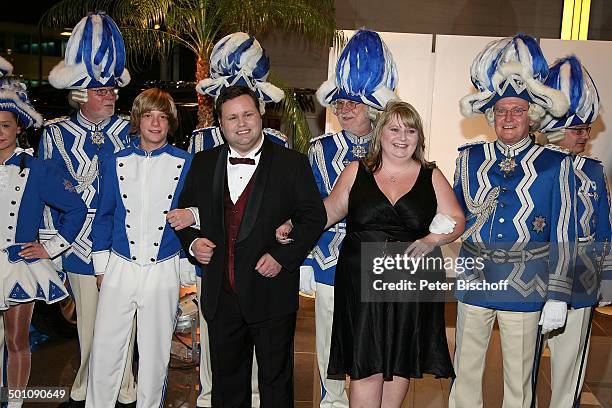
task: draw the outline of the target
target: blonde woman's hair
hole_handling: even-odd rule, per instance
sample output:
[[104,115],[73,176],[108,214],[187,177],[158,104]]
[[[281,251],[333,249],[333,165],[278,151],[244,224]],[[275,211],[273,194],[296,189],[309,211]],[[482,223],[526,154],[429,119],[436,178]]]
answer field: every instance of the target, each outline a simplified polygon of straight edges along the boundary
[[365,167],[373,173],[380,169],[382,165],[382,153],[381,140],[384,127],[397,116],[398,118],[405,127],[416,129],[418,133],[418,142],[412,158],[421,164],[424,168],[434,168],[436,163],[426,161],[424,157],[425,151],[425,141],[422,120],[419,114],[413,106],[407,102],[397,101],[391,101],[386,106],[379,116],[375,126],[369,151],[364,160]]
[[169,131],[171,134],[178,128],[178,119],[177,110],[173,100],[169,93],[157,88],[151,88],[140,93],[134,100],[132,107],[130,119],[130,134],[136,134],[140,133],[140,123],[142,116],[146,113],[153,111],[160,111],[168,115]]

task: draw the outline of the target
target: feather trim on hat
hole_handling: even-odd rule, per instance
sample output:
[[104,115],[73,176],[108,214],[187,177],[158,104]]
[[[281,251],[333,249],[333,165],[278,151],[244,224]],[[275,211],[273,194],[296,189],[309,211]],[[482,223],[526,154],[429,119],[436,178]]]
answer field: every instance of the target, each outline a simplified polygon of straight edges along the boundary
[[264,102],[278,102],[284,98],[284,91],[272,84],[266,81],[269,73],[269,60],[259,42],[252,36],[243,32],[237,32],[226,36],[216,43],[210,57],[210,77],[199,81],[195,88],[198,93],[212,96],[216,98],[224,88],[236,85],[246,86],[255,92],[260,100]]
[[67,45],[64,60],[54,67],[49,75],[49,83],[57,89],[83,89],[110,86],[117,86],[122,87],[128,84],[131,78],[129,73],[125,67],[126,58],[124,42],[120,32],[116,24],[109,16],[102,12],[97,12],[84,17],[74,28]]
[[518,97],[540,106],[552,115],[559,116],[564,114],[567,110],[569,104],[563,93],[542,84],[548,75],[547,63],[537,42],[531,37],[521,34],[514,37],[509,37],[491,42],[479,53],[473,62],[470,70],[472,82],[479,92],[467,95],[460,100],[460,109],[462,114],[467,117],[484,112],[491,107],[500,99],[507,97]]
[[564,116],[556,118],[548,114],[542,123],[541,128],[541,132],[549,132],[563,129],[568,127],[593,123],[598,116],[600,105],[600,98],[595,84],[592,78],[584,66],[582,65],[577,57],[572,55],[558,60],[550,67],[550,72],[545,84],[552,88],[560,90],[566,97],[569,101],[569,108],[567,112]]
[[397,70],[391,53],[377,32],[366,30],[359,30],[348,42],[341,52],[336,66],[334,78],[327,79],[319,88],[316,93],[317,98],[320,104],[327,107],[334,101],[340,99],[352,100],[372,107],[381,111],[389,101],[399,99],[394,91],[397,83]]
[[38,113],[30,103],[26,92],[26,88],[24,84],[13,78],[9,77],[5,77],[0,80],[0,111],[8,111],[17,115],[20,120],[20,124],[26,128],[33,126],[37,128],[41,126],[43,122],[42,116]]

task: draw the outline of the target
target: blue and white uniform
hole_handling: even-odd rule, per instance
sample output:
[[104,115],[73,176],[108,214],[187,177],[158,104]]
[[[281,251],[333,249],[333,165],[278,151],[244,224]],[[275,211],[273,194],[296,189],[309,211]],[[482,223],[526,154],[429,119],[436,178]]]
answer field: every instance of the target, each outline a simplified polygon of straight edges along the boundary
[[87,407],[113,407],[118,395],[132,322],[136,318],[139,359],[137,404],[143,407],[156,407],[162,405],[172,337],[178,305],[180,282],[180,259],[181,245],[165,215],[176,206],[191,160],[190,154],[167,144],[149,153],[139,148],[139,139],[134,139],[129,147],[109,159],[105,166],[99,205],[92,227],[93,261],[96,274],[104,274],[95,324],[95,335],[91,354],[90,379],[86,402]]
[[[335,271],[341,245],[346,233],[346,221],[342,220],[322,233],[317,243],[303,264],[301,269],[313,268],[316,291],[315,305],[316,327],[316,343],[317,359],[320,372],[322,407],[343,407],[348,405],[343,381],[327,379],[326,375],[329,358],[333,315]],[[326,198],[331,192],[340,174],[350,162],[364,158],[367,153],[371,139],[371,133],[360,137],[352,134],[345,130],[336,133],[324,134],[311,140],[308,155],[312,170],[322,199]]]
[[0,215],[3,227],[0,233],[0,271],[2,275],[0,297],[0,310],[5,310],[13,304],[38,300],[53,303],[65,298],[68,294],[63,284],[64,276],[49,259],[26,260],[18,255],[22,244],[38,241],[38,229],[45,205],[49,205],[61,212],[65,220],[54,237],[43,244],[52,259],[70,248],[84,221],[87,211],[86,207],[75,193],[65,188],[59,171],[53,166],[31,156],[18,148],[10,158],[0,165]]
[[[189,153],[193,155],[198,152],[211,149],[225,143],[225,140],[219,127],[206,127],[204,128],[195,129],[192,133],[188,149]],[[267,128],[263,128],[262,131],[265,137],[271,141],[285,147],[289,147],[288,144],[287,136],[275,129]]]
[[[129,122],[127,117],[115,115],[97,124],[87,120],[80,111],[71,116],[46,122],[39,147],[39,156],[45,160],[52,160],[65,172],[64,185],[79,194],[88,209],[87,219],[78,235],[73,247],[62,255],[63,269],[69,272],[86,275],[94,275],[91,259],[91,240],[90,235],[92,222],[98,205],[98,195],[101,179],[99,168],[115,153],[125,148],[129,142]],[[45,211],[44,224],[45,229],[41,231],[41,237],[47,238],[52,236],[57,226],[63,222],[56,210],[49,208]]]
[[[466,215],[466,227],[459,256],[464,259],[481,259],[485,267],[469,269],[457,279],[470,283],[507,282],[507,287],[495,290],[459,290],[455,293],[459,301],[457,323],[455,362],[456,377],[451,390],[449,404],[450,408],[482,406],[482,389],[474,384],[482,378],[487,347],[494,321],[498,320],[503,351],[504,379],[504,402],[510,406],[529,406],[531,399],[529,387],[541,309],[546,301],[552,299],[569,302],[571,298],[575,232],[573,199],[574,175],[571,157],[557,149],[539,146],[529,136],[510,147],[499,141],[461,147],[456,169],[454,188],[458,200]],[[460,392],[469,388],[470,393]]]

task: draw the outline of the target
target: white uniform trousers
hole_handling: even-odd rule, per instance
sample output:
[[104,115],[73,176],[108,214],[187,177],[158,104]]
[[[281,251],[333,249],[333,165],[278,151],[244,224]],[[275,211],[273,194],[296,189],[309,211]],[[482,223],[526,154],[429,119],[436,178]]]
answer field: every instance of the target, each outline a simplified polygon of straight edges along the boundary
[[[202,284],[201,277],[197,277],[196,280],[198,299],[199,320],[200,330],[200,364],[199,368],[200,378],[200,392],[196,401],[196,407],[212,407],[212,376],[210,354],[208,326],[202,314],[199,302],[201,296]],[[258,387],[258,368],[256,358],[254,353],[253,360],[251,383],[252,393],[252,407],[259,408],[260,404],[260,399]]]
[[345,381],[328,379],[327,376],[327,371],[329,360],[331,341],[333,317],[334,305],[334,287],[330,285],[320,283],[316,282],[315,309],[316,339],[316,351],[318,368],[320,376],[321,388],[321,397],[320,408],[348,408],[349,404],[345,386]]
[[[579,389],[582,389],[585,374],[590,342],[587,336],[591,307],[585,308],[568,310],[565,328],[561,330],[556,330],[548,335],[547,341],[550,351],[551,373],[551,398],[550,407],[561,408],[573,408],[573,401],[577,384],[579,380]],[[580,364],[586,347],[583,369],[579,379]]]
[[111,253],[101,290],[96,318],[93,344],[91,353],[89,383],[86,401],[86,408],[114,408],[119,391],[124,364],[128,351],[128,342],[134,317],[136,317],[138,351],[139,351],[138,372],[137,408],[157,408],[161,406],[166,384],[167,367],[169,362],[172,337],[177,316],[180,284],[179,273],[179,256],[152,265],[140,266]]
[[[73,299],[75,303],[77,316],[77,329],[80,353],[80,365],[73,383],[70,396],[73,400],[82,401],[86,399],[90,356],[94,332],[94,328],[99,294],[96,282],[96,277],[92,275],[85,275],[68,272],[68,278],[73,295]],[[124,403],[130,403],[136,401],[136,387],[132,367],[135,333],[132,329],[129,346],[129,352],[125,361],[122,381],[118,401]]]
[[495,310],[458,302],[454,364],[456,378],[453,382],[449,398],[449,408],[476,408],[483,407],[482,384],[486,353],[496,317],[499,325],[502,352],[504,385],[503,408],[529,408],[531,401],[531,375],[536,343],[540,312],[519,312]]

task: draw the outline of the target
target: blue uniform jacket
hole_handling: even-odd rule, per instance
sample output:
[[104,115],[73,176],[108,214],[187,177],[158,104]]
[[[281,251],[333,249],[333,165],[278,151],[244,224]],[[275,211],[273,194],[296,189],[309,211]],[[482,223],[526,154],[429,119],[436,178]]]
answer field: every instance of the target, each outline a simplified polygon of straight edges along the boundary
[[[46,122],[37,155],[45,160],[52,160],[64,173],[64,185],[78,193],[88,208],[87,218],[71,249],[62,255],[63,269],[69,272],[90,275],[94,273],[91,257],[92,245],[90,236],[92,223],[98,205],[101,180],[100,169],[112,155],[129,145],[129,122],[126,117],[115,115],[97,124],[90,122],[79,112],[68,117]],[[51,238],[66,219],[51,208],[46,209],[40,234],[42,239]]]
[[[457,291],[456,295],[461,302],[488,308],[515,311],[539,311],[547,299],[553,299],[570,302],[572,288],[575,229],[573,200],[575,179],[571,157],[562,152],[535,144],[532,138],[528,137],[512,146],[508,146],[499,141],[462,147],[457,161],[454,188],[458,200],[466,215],[466,224],[460,256],[466,258],[483,257],[484,268],[466,268],[466,274],[457,278],[471,282],[496,282],[507,280],[508,290],[495,290]],[[469,246],[491,250],[511,251],[513,260],[505,259],[504,252],[496,252],[496,256],[488,259],[469,250]],[[525,257],[517,261],[517,253]]]
[[[18,150],[0,168],[0,216],[3,231],[0,233],[1,247],[7,253],[11,262],[25,261],[18,254],[21,250],[21,244],[37,241],[39,228],[45,204],[50,206],[64,215],[65,221],[59,228],[54,238],[44,243],[45,248],[52,258],[69,249],[85,220],[87,209],[78,196],[70,189],[65,188],[61,174],[55,167]],[[28,264],[37,260],[27,260]]]
[[[340,174],[350,162],[363,158],[367,153],[371,138],[370,134],[359,138],[344,130],[336,133],[325,134],[312,139],[308,154],[312,169],[320,194],[323,199],[329,195]],[[317,243],[305,261],[303,265],[313,267],[316,282],[333,286],[335,279],[335,270],[342,242],[346,233],[346,222],[343,220],[323,232]]]
[[96,274],[104,273],[111,250],[123,258],[141,265],[148,265],[171,258],[180,253],[181,245],[174,231],[165,218],[169,210],[177,208],[178,199],[192,158],[188,153],[169,144],[163,146],[151,152],[140,149],[138,138],[133,140],[130,146],[115,155],[105,166],[99,207],[93,222],[92,233],[94,266]]

